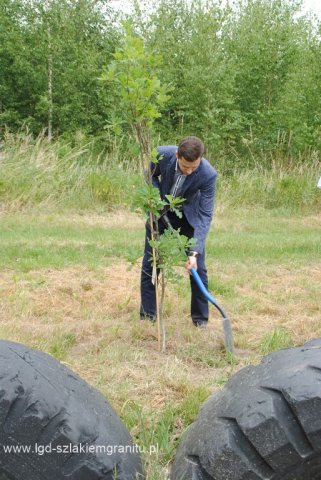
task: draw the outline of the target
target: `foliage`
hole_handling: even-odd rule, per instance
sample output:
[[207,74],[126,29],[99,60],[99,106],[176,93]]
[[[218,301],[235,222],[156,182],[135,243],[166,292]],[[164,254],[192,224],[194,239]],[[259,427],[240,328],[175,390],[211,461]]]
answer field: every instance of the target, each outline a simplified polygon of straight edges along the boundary
[[47,128],[49,103],[48,90],[48,60],[50,56],[53,78],[53,126],[56,134],[75,131],[81,129],[90,132],[96,132],[102,128],[110,100],[103,102],[100,93],[100,85],[98,78],[103,63],[111,54],[117,41],[117,31],[111,27],[113,17],[109,9],[103,14],[100,1],[90,0],[85,2],[78,0],[52,0],[45,2],[38,0],[25,1],[2,0],[0,6],[0,123],[15,130],[25,124],[36,134]]
[[181,135],[193,133],[203,137],[213,159],[230,174],[235,166],[253,166],[257,161],[270,168],[272,158],[297,158],[304,153],[309,156],[313,150],[320,152],[320,56],[320,37],[317,32],[320,24],[300,14],[300,2],[272,0],[240,0],[231,7],[218,7],[217,2],[163,0],[154,4],[153,14],[148,18],[137,9],[137,21],[152,48],[163,55],[163,67],[159,72],[160,78],[166,81],[170,80],[175,87],[175,94],[169,102],[167,112],[158,123],[159,130],[165,138],[174,139]]
[[150,241],[151,246],[156,249],[158,256],[158,266],[164,273],[166,280],[177,280],[178,275],[174,268],[176,266],[181,265],[186,259],[186,252],[196,243],[194,239],[188,239],[186,236],[182,235],[177,231],[166,229],[162,235],[156,240]]
[[[130,159],[138,155],[137,142],[139,136],[146,148],[151,140],[146,133],[153,123],[153,136],[160,136],[158,144],[173,143],[186,134],[194,134],[204,138],[209,156],[222,172],[231,174],[236,167],[255,166],[258,162],[269,169],[274,161],[308,161],[316,155],[320,158],[321,63],[320,20],[302,14],[300,0],[240,0],[223,6],[212,0],[167,0],[138,2],[130,23],[125,28],[119,24],[117,15],[104,0],[47,0],[0,0],[0,136],[4,134],[5,126],[15,132],[25,125],[36,135],[47,128],[51,99],[53,104],[53,133],[71,139],[76,131],[97,136],[108,145],[111,135],[115,135],[122,151],[126,139],[125,151]],[[49,62],[52,68],[52,100],[48,90]],[[144,108],[148,111],[147,125],[142,121]],[[167,99],[170,88],[176,94]],[[114,83],[100,80],[113,77]],[[123,95],[119,94],[122,85]]]
[[161,59],[145,47],[142,40],[135,31],[131,23],[123,23],[125,34],[121,44],[113,55],[114,59],[108,66],[101,78],[108,85],[112,81],[115,103],[115,109],[113,117],[113,125],[116,135],[121,132],[120,125],[124,124],[130,126],[135,136],[142,167],[147,169],[149,163],[153,158],[157,163],[157,152],[152,149],[152,130],[155,119],[161,116],[161,109],[168,99],[169,86],[162,84],[155,73],[155,68],[160,65]]
[[214,1],[203,2],[195,1],[190,4],[183,0],[176,1],[168,0],[162,0],[155,12],[142,27],[148,42],[153,50],[163,55],[163,68],[158,72],[162,81],[171,82],[175,90],[175,95],[170,99],[164,120],[158,124],[163,134],[171,137],[173,129],[176,137],[192,133],[204,137],[206,143],[212,146],[213,150],[220,149],[225,139],[232,142],[233,131],[238,128],[227,117],[229,111],[231,117],[237,117],[233,103],[233,72],[225,55],[223,43],[220,37],[226,14]]
[[[299,115],[301,128],[304,132],[304,124],[309,124],[307,129],[316,134],[319,128],[320,119],[312,114],[308,117],[304,110],[298,111],[308,103],[315,113],[315,108],[308,98],[316,94],[320,84],[320,74],[317,70],[320,63],[317,44],[312,25],[308,19],[299,16],[300,3],[285,1],[248,0],[239,4],[238,8],[229,18],[224,38],[228,55],[232,60],[233,69],[235,73],[235,85],[234,98],[242,119],[242,134],[239,138],[238,151],[249,152],[253,159],[260,151],[273,151],[274,156],[284,154],[289,157],[294,153],[309,147],[319,148],[318,142],[305,135],[305,142],[301,142],[302,135],[296,127]],[[310,62],[309,68],[306,62]]]
[[158,216],[160,211],[165,207],[166,203],[165,201],[161,200],[158,189],[154,187],[151,183],[146,183],[141,187],[137,188],[134,194],[133,199],[133,207],[139,210],[146,215],[150,214]]
[[130,23],[123,23],[125,34],[121,45],[113,55],[114,59],[109,65],[107,71],[101,78],[107,80],[114,81],[120,89],[119,101],[120,100],[119,108],[128,123],[135,123],[146,120],[148,128],[151,128],[155,119],[160,117],[161,115],[158,107],[162,107],[168,99],[167,93],[168,88],[160,83],[160,81],[155,74],[155,68],[160,65],[161,59],[145,48],[142,40],[135,32]]

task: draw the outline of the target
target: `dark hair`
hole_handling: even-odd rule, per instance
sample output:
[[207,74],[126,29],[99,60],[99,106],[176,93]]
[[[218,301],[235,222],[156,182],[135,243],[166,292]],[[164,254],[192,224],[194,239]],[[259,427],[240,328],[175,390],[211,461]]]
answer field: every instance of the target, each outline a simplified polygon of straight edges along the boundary
[[193,136],[189,136],[181,140],[179,144],[177,153],[179,158],[183,157],[185,160],[193,162],[202,156],[205,150],[203,142],[197,137]]

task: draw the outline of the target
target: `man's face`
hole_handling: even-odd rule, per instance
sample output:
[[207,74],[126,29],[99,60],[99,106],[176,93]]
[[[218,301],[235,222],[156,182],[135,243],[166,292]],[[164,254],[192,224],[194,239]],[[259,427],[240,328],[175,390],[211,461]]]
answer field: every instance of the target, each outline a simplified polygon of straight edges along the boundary
[[184,175],[189,175],[195,171],[198,167],[200,165],[201,159],[200,157],[197,159],[193,161],[188,161],[183,157],[178,157],[176,153],[176,155],[178,160],[178,164],[181,171]]

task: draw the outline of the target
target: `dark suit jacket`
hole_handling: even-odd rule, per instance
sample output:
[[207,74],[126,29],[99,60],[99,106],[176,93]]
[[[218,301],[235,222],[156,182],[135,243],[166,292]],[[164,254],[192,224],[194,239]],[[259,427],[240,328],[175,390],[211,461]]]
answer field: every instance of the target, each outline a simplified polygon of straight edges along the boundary
[[[217,175],[215,170],[205,158],[202,158],[199,167],[191,174],[186,177],[180,197],[185,198],[183,205],[183,212],[188,222],[194,229],[194,237],[197,241],[197,245],[192,249],[203,254],[205,240],[210,227],[213,215],[216,180]],[[175,171],[177,146],[161,146],[157,148],[158,154],[158,163],[151,163],[152,181],[154,186],[158,188],[162,199],[170,193]]]

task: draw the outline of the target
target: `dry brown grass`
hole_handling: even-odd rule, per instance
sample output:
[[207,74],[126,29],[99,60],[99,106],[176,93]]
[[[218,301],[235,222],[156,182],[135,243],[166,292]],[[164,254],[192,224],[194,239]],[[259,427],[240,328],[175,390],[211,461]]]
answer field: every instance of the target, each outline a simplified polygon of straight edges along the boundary
[[[188,356],[183,351],[187,344],[196,343],[200,348],[213,349],[213,354],[223,356],[215,326],[211,325],[209,336],[205,337],[193,327],[186,314],[180,316],[176,299],[176,309],[167,320],[168,331],[167,354],[162,354],[157,351],[157,327],[148,322],[139,322],[139,265],[128,270],[128,263],[116,261],[114,265],[99,272],[86,269],[43,270],[17,275],[10,272],[3,272],[0,282],[0,317],[2,336],[49,351],[53,341],[61,335],[73,334],[76,340],[64,361],[90,383],[100,387],[104,377],[104,390],[119,410],[124,402],[129,399],[138,401],[151,408],[155,406],[162,408],[169,401],[179,401],[185,394],[189,384],[194,385],[213,381],[231,370],[230,366],[215,370]],[[122,384],[126,385],[126,390],[119,396]]]
[[[239,315],[238,326],[242,335],[248,332],[248,345],[256,346],[263,335],[268,333],[274,328],[282,326],[288,330],[295,344],[301,344],[310,339],[321,334],[321,307],[319,299],[319,290],[321,283],[321,264],[312,264],[298,270],[282,265],[266,267],[264,272],[253,275],[249,284],[237,288],[238,296],[241,302],[246,299],[253,307]],[[237,326],[233,327],[237,332]]]
[[[210,393],[220,388],[228,377],[246,364],[258,362],[261,357],[260,345],[262,338],[276,327],[285,327],[295,344],[300,344],[321,334],[321,309],[320,302],[321,262],[305,265],[299,269],[293,264],[270,264],[260,267],[253,262],[233,264],[221,263],[217,260],[208,263],[209,277],[218,276],[223,284],[230,285],[234,293],[220,297],[232,320],[238,362],[228,362],[223,351],[221,320],[216,310],[212,307],[209,331],[207,335],[192,326],[189,316],[189,289],[187,277],[177,285],[169,286],[166,311],[167,339],[167,351],[164,355],[157,351],[156,326],[139,320],[139,264],[132,266],[114,257],[107,268],[70,267],[62,269],[39,269],[25,273],[2,270],[0,281],[0,337],[20,342],[56,355],[73,370],[104,393],[122,417],[126,417],[132,405],[138,405],[148,418],[159,415],[170,406],[179,406],[193,392],[204,387]],[[121,213],[108,218],[108,225],[123,225],[130,230],[142,227],[142,221],[135,216]],[[105,217],[76,215],[67,221],[80,225],[107,226]],[[173,438],[178,438],[185,427],[179,415],[175,420]],[[132,434],[137,438],[140,427],[136,424],[131,427]],[[68,220],[61,216],[62,223]]]
[[[192,327],[188,313],[188,300],[178,298],[174,288],[170,288],[167,302],[171,305],[171,310],[166,319],[168,340],[166,354],[160,354],[157,350],[156,326],[138,319],[139,303],[139,264],[130,269],[128,264],[115,259],[113,266],[99,271],[82,267],[59,270],[39,270],[23,274],[14,274],[8,271],[3,272],[0,281],[0,316],[2,336],[50,351],[52,342],[67,334],[74,334],[75,340],[64,361],[92,384],[102,387],[119,410],[128,398],[138,401],[151,408],[164,406],[168,401],[175,402],[184,396],[189,385],[215,384],[215,380],[226,376],[250,361],[256,361],[260,358],[257,348],[263,335],[280,325],[288,329],[295,343],[300,344],[311,337],[319,335],[321,327],[319,296],[317,285],[321,285],[321,266],[307,266],[295,274],[286,266],[270,267],[251,276],[250,281],[236,287],[237,294],[229,307],[237,348],[245,350],[237,366],[225,365],[222,344],[221,321],[214,308],[208,334],[206,335]],[[231,267],[224,272],[227,277],[241,275]],[[186,292],[189,297],[188,283],[186,279]],[[209,362],[212,353],[214,360]]]

